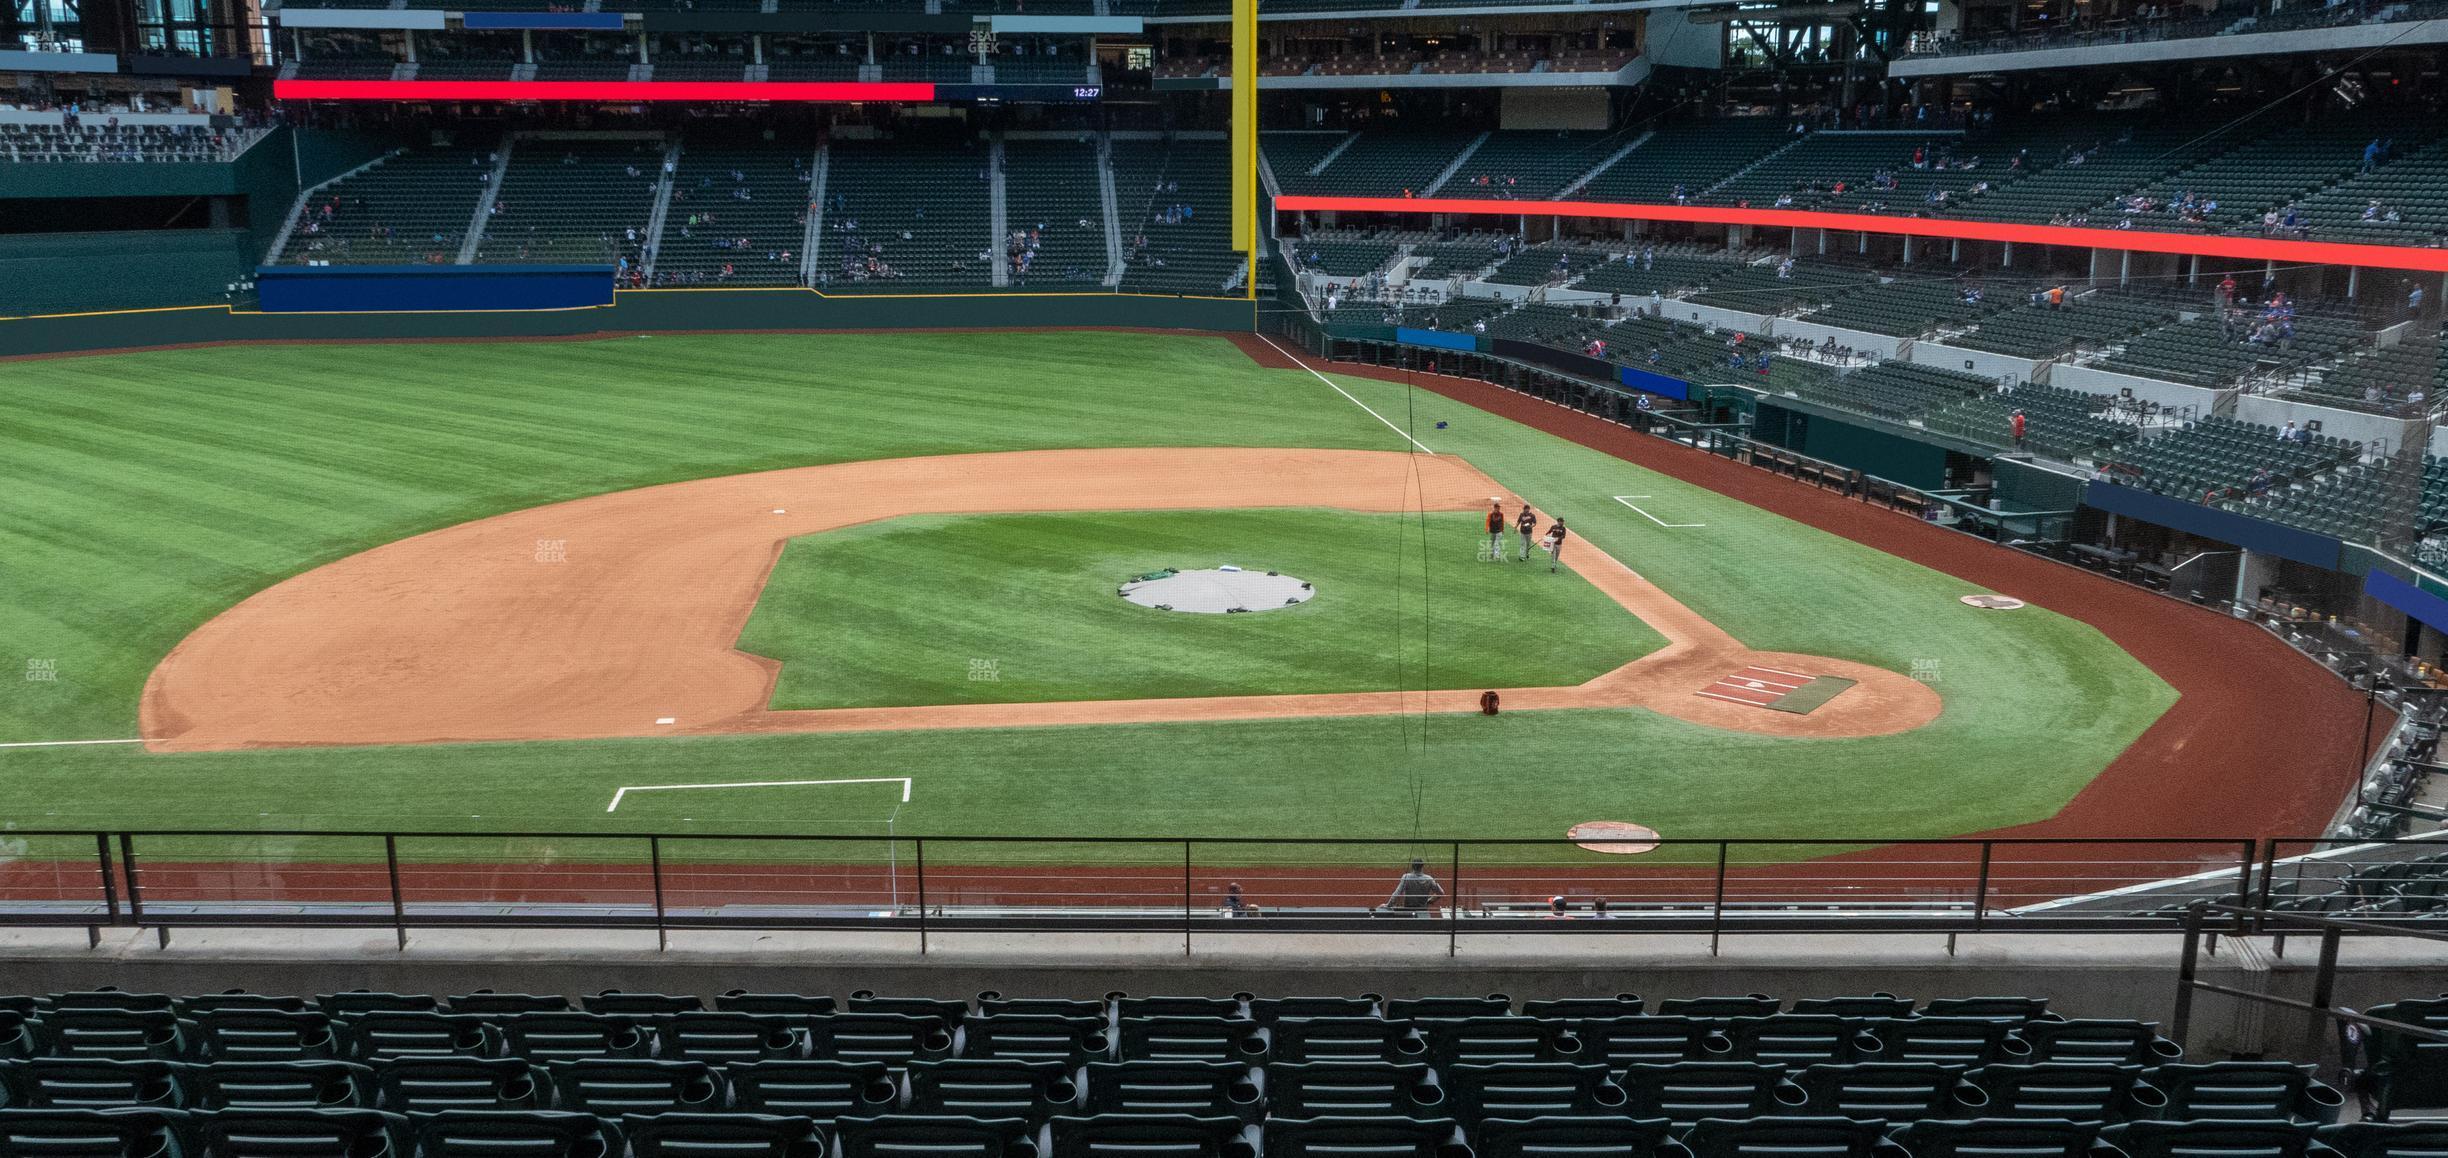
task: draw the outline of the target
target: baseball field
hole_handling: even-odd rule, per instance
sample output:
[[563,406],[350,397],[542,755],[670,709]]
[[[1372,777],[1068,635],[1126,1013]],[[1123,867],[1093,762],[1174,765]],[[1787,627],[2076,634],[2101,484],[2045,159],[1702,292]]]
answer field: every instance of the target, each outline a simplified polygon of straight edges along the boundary
[[[1218,337],[1068,332],[637,337],[576,342],[208,348],[10,364],[0,444],[14,494],[0,509],[0,820],[10,827],[869,834],[963,835],[1557,838],[1583,820],[1630,819],[1674,838],[1936,837],[2028,825],[2056,815],[2178,702],[2169,682],[2045,594],[2018,612],[1981,612],[1957,601],[1989,588],[1399,380],[1269,366]],[[1132,606],[1114,594],[1133,575],[1225,564],[1312,581],[1316,598],[1260,614],[1203,616]],[[1565,566],[1482,558],[1488,497],[1569,522]],[[1834,679],[1807,712],[1759,705],[1760,679]],[[1472,710],[1485,688],[1505,689],[1501,716]]]

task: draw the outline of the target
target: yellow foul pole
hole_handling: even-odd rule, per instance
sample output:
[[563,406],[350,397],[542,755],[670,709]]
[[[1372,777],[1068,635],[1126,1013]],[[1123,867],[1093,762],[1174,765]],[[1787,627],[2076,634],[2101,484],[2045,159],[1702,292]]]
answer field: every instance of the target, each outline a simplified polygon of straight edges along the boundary
[[1233,196],[1231,209],[1233,246],[1247,254],[1246,295],[1253,300],[1257,297],[1258,229],[1258,41],[1257,0],[1231,0],[1231,63],[1230,138]]

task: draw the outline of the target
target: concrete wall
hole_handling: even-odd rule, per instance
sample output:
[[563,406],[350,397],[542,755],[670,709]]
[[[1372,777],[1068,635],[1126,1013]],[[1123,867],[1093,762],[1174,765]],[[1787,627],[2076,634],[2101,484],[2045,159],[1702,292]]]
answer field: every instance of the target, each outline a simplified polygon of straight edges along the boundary
[[1769,315],[1720,308],[1669,298],[1663,304],[1664,316],[1670,319],[1739,330],[1750,333],[1763,334],[1770,332],[1774,321]]
[[2122,389],[2131,389],[2136,397],[2175,407],[2193,406],[2201,416],[2211,413],[2219,392],[2213,390],[2071,364],[2058,364],[2050,371],[2049,384],[2066,389],[2113,394]]
[[2042,373],[2042,361],[1923,341],[1912,343],[1908,358],[1912,363],[2008,380],[2012,382],[2050,381],[2058,386],[2066,384]]
[[2385,416],[2257,395],[2245,395],[2237,398],[2233,416],[2240,421],[2280,426],[2291,420],[2299,425],[2316,419],[2323,424],[2321,432],[2328,436],[2363,442],[2379,442],[2393,449],[2398,441],[2403,423]]
[[1858,351],[1867,351],[1883,359],[1896,357],[1900,349],[1907,350],[1915,344],[1909,339],[1846,328],[1813,323],[1805,319],[1778,318],[1773,324],[1773,334],[1780,338],[1798,338],[1817,343],[1832,337],[1839,345],[1848,345]]

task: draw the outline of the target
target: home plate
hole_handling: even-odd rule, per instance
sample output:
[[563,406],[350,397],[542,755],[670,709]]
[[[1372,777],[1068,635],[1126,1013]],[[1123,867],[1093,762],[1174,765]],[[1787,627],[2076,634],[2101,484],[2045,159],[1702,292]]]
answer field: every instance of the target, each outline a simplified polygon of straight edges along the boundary
[[1659,832],[1649,827],[1625,821],[1604,820],[1579,823],[1568,829],[1567,837],[1585,850],[1611,855],[1632,855],[1650,852],[1659,847]]

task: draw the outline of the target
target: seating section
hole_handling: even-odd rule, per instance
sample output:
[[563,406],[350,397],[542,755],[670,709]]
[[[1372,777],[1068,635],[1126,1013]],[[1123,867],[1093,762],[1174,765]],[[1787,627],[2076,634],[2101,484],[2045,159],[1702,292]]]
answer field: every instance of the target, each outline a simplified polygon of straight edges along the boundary
[[[1943,327],[1962,327],[2011,307],[2018,296],[2002,287],[1957,280],[1914,280],[1901,278],[1888,283],[1849,290],[1828,305],[1807,315],[1806,320],[1815,323],[1901,337],[1919,336]],[[1978,292],[1978,298],[1967,298],[1969,292]]]
[[1759,263],[1730,268],[1710,280],[1706,289],[1688,297],[1694,303],[1754,313],[1777,314],[1806,306],[1824,305],[1873,285],[1875,279],[1863,272],[1819,263],[1796,261],[1788,267],[1782,264]]
[[[103,990],[0,1000],[0,1153],[37,1155],[326,1154],[418,1156],[880,1158],[921,1152],[946,1158],[1113,1158],[1160,1152],[1194,1158],[1607,1154],[1633,1158],[1725,1158],[1804,1153],[1836,1158],[1969,1158],[1974,1155],[2307,1158],[2318,1141],[2351,1158],[2435,1152],[2448,1128],[2391,1117],[2448,1101],[2448,1062],[2433,1044],[2377,1036],[2372,1046],[2375,1099],[2368,1121],[2339,1126],[2346,1096],[2287,1061],[2193,1062],[2148,1023],[2065,1017],[2028,998],[1916,1006],[1889,994],[1784,1004],[1762,996],[1661,1002],[1653,1013],[1636,996],[1515,1003],[1506,998],[1282,998],[932,999],[723,993],[709,1010],[697,996],[610,992],[586,998],[481,992],[447,999],[356,991],[301,1000],[230,992],[200,999]],[[2448,1026],[2448,998],[2375,1006],[2374,1015]]]
[[[2306,123],[2255,127],[2266,134],[2140,188],[2133,194],[2150,200],[2152,208],[2135,212],[2137,227],[2168,229],[2259,230],[2263,211],[2285,205],[2356,173],[2366,143],[2388,138],[2410,149],[2425,131],[2418,121],[2390,116],[2320,117]],[[2182,215],[2170,211],[2186,198],[2216,200],[2218,209]],[[2119,211],[2113,202],[2093,211]]]
[[1333,152],[1350,134],[1341,132],[1273,131],[1260,133],[1263,159],[1285,192],[1300,192],[1290,182],[1305,180],[1306,173]]
[[[608,264],[641,257],[666,148],[661,140],[543,139],[517,141],[476,253],[480,263],[537,263]],[[630,230],[638,231],[639,241],[628,240]]]
[[889,140],[836,140],[830,144],[825,217],[817,266],[818,286],[837,291],[911,292],[929,289],[974,289],[992,284],[993,246],[987,149],[974,142],[959,148],[926,148]]
[[330,263],[337,264],[400,264],[450,262],[456,258],[492,170],[483,150],[436,150],[397,154],[364,171],[337,181],[310,199],[274,264]]
[[1439,192],[1439,196],[1505,199],[1544,199],[1556,197],[1570,183],[1593,168],[1626,141],[1622,133],[1500,131],[1491,134]]
[[[1006,219],[1010,229],[1027,237],[1016,260],[1011,260],[1010,285],[1045,288],[1080,288],[1101,285],[1111,263],[1106,245],[1106,225],[1100,186],[1098,148],[1092,141],[1024,139],[1005,142]],[[1005,245],[1007,260],[1013,246]]]
[[1948,338],[1948,344],[2027,358],[2049,358],[2084,345],[2095,346],[2127,339],[2157,327],[2174,318],[2176,311],[2161,302],[2122,299],[2105,292],[2079,296],[2070,294],[2062,307],[2035,300],[1983,318],[1973,330]]
[[2326,435],[2299,442],[2279,439],[2279,428],[2211,416],[2171,431],[2133,442],[2117,454],[2110,478],[2162,494],[2200,502],[2250,489],[2256,472],[2267,471],[2274,484],[2307,478],[2357,458],[2360,447]]
[[1926,428],[2000,449],[2014,448],[2010,419],[2018,410],[2026,416],[2024,448],[2060,459],[2093,459],[2140,435],[2138,425],[2106,416],[2116,408],[2117,398],[2026,383],[2005,392],[1978,395],[1923,417]]
[[2274,370],[2335,356],[2362,335],[2361,327],[2349,319],[2322,317],[2306,313],[2282,325],[2263,326],[2249,318],[2228,324],[2209,316],[2152,328],[2131,337],[2122,349],[2099,362],[2105,369],[2194,385],[2225,386],[2255,371]]
[[2448,364],[2442,361],[2443,344],[2437,331],[2404,338],[2395,345],[2350,352],[2350,356],[2324,371],[2318,380],[2300,390],[2305,400],[2327,405],[2389,413],[2402,412],[2413,391],[2420,390],[2430,399],[2439,399],[2448,388]]
[[1596,263],[1574,283],[1574,288],[1598,292],[1621,293],[1633,298],[1675,294],[1687,290],[1696,290],[1729,271],[1731,263],[1724,257],[1662,251],[1647,246],[1627,252],[1615,260]]
[[2399,158],[2368,175],[2356,176],[2299,202],[2298,214],[2317,239],[2385,244],[2432,245],[2448,230],[2448,140],[2417,149],[2401,138],[2397,152]]
[[0,161],[23,163],[206,163],[227,161],[256,135],[192,126],[112,125],[107,118],[86,117],[78,125],[0,124]]
[[1245,259],[1230,248],[1230,158],[1222,139],[1178,137],[1168,142],[1118,138],[1111,143],[1111,162],[1125,255],[1124,289],[1212,295],[1233,279]]
[[1287,167],[1280,161],[1273,168],[1278,183],[1285,193],[1398,197],[1419,194],[1479,135],[1475,133],[1409,133],[1365,132],[1315,177]]
[[1694,197],[1744,166],[1788,142],[1791,127],[1780,119],[1763,117],[1708,123],[1681,123],[1657,127],[1651,137],[1592,178],[1576,199],[1645,202],[1669,202],[1676,185],[1682,185]]
[[[2267,494],[2230,500],[2224,504],[2230,509],[2356,543],[2372,544],[2389,532],[2399,539],[2411,539],[2416,527],[2448,524],[2448,461],[2425,454],[2417,475],[2400,459],[2392,456],[2366,463],[2346,465],[2296,486],[2273,487]],[[2359,885],[2343,884],[2320,895],[2320,904],[2305,907],[2312,912],[2349,912],[2366,904],[2401,900],[2388,889],[2389,881]],[[2448,875],[2448,866],[2434,866],[2433,875]]]
[[654,263],[654,282],[659,285],[796,285],[802,283],[801,250],[804,244],[814,151],[812,146],[803,151],[778,148],[687,148],[679,159]]
[[1393,242],[1342,236],[1323,236],[1316,239],[1307,239],[1286,243],[1297,257],[1296,268],[1337,278],[1360,278],[1385,270],[1398,248]]
[[1974,375],[1898,361],[1890,361],[1842,375],[1830,376],[1801,392],[1803,397],[1880,417],[1904,420],[1969,400],[1994,391],[1994,382]]

